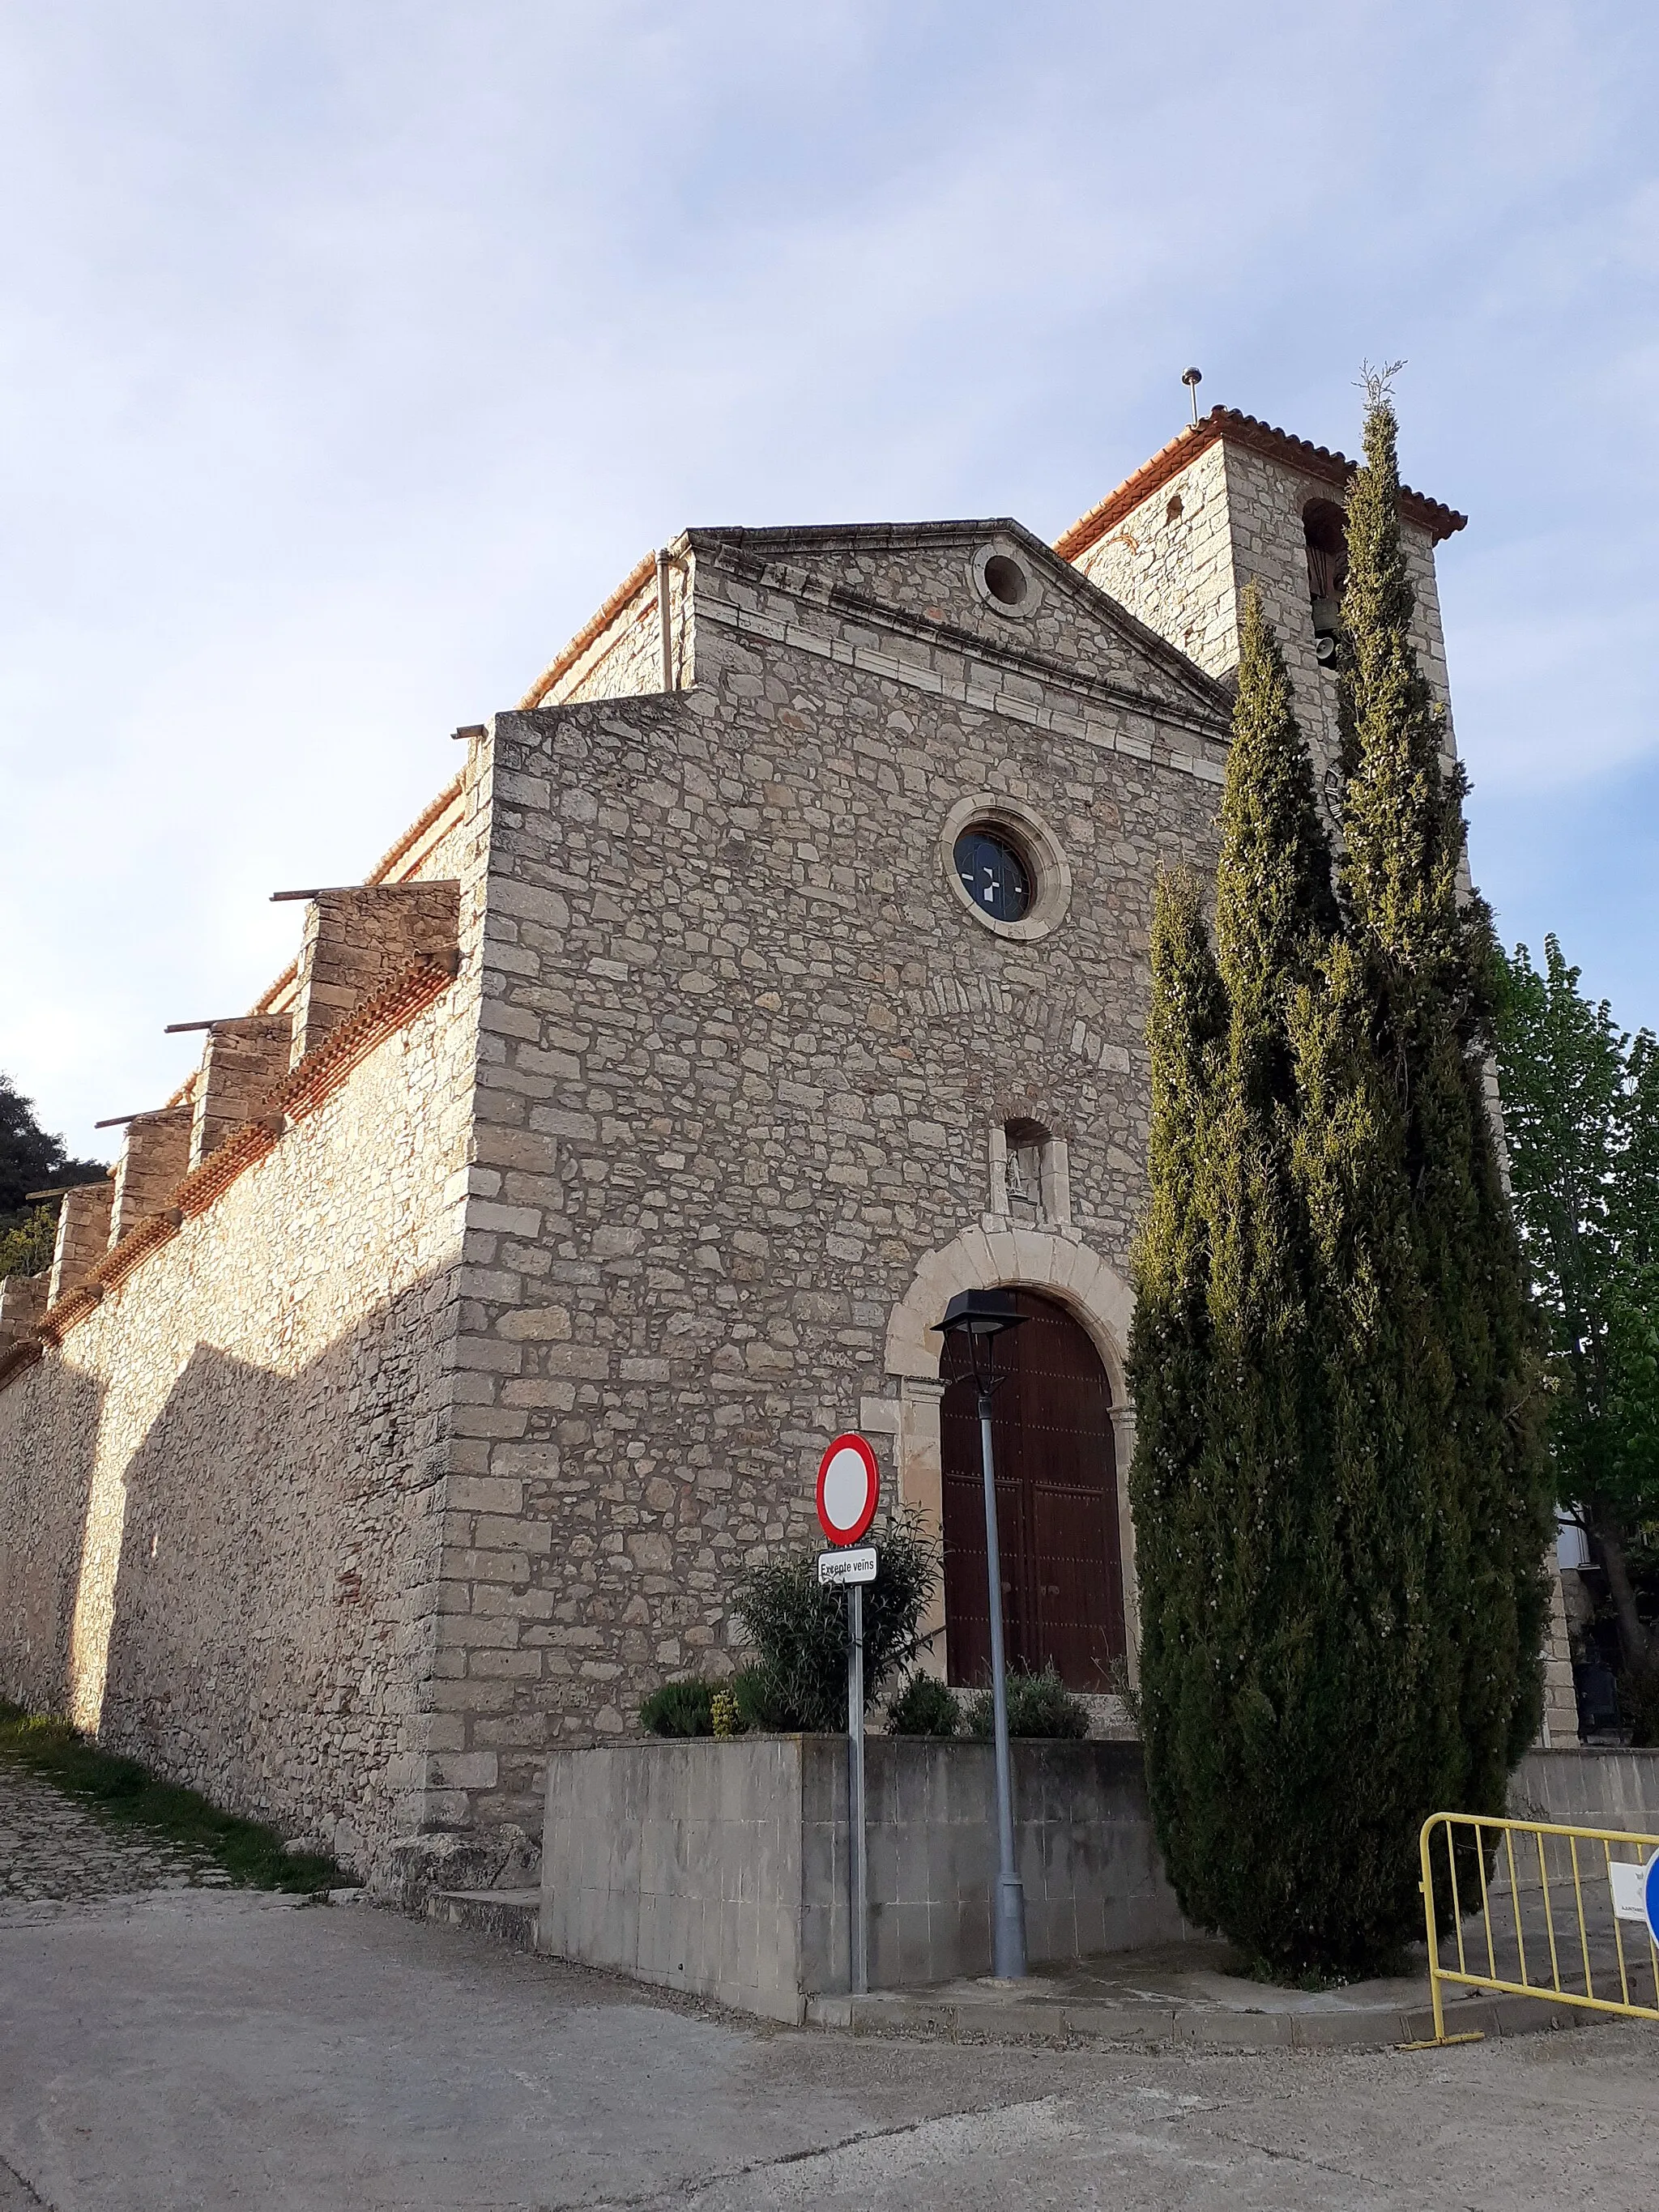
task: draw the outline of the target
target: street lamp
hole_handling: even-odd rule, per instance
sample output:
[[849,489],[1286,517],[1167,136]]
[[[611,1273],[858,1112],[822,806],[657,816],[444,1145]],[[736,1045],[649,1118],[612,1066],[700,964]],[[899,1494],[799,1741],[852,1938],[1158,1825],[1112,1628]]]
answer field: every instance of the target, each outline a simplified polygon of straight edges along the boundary
[[999,1869],[993,1916],[994,1971],[998,1979],[1023,1979],[1027,1972],[1024,1894],[1015,1856],[1000,1572],[991,1424],[992,1395],[1006,1377],[993,1371],[994,1345],[996,1336],[1024,1323],[1007,1291],[966,1291],[953,1297],[938,1328],[942,1333],[965,1335],[978,1399],[986,1532],[998,1822]]

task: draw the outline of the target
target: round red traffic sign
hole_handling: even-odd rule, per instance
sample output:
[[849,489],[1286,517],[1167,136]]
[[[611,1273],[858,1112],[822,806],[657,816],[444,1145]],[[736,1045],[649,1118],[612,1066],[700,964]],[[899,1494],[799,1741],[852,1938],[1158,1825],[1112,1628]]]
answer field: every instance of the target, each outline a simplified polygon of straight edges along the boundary
[[817,1511],[824,1534],[833,1546],[857,1544],[868,1529],[875,1516],[878,1498],[879,1481],[877,1461],[872,1447],[861,1435],[849,1431],[834,1438],[823,1455],[817,1480]]

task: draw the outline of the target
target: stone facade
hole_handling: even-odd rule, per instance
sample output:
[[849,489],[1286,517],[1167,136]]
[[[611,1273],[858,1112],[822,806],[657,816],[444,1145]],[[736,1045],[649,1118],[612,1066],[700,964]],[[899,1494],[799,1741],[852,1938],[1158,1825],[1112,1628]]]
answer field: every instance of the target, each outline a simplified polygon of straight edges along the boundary
[[37,1276],[11,1276],[0,1280],[0,1355],[33,1334],[46,1310],[46,1277]]
[[[465,1320],[458,1351],[476,1402],[456,1409],[456,1468],[476,1481],[477,1513],[455,1519],[434,1701],[461,1739],[447,1771],[497,1789],[508,1816],[529,1826],[547,1745],[623,1730],[643,1682],[720,1653],[732,1581],[760,1547],[810,1537],[812,1474],[823,1439],[870,1403],[899,1496],[924,1494],[929,1470],[903,1462],[888,1323],[919,1273],[968,1220],[1013,1243],[992,1207],[987,1133],[1028,1113],[1068,1138],[1070,1223],[1041,1233],[1042,1283],[1059,1284],[1085,1250],[1123,1278],[1138,1209],[1146,1133],[1145,967],[1152,881],[1160,861],[1212,862],[1225,699],[1030,540],[1025,555],[1047,571],[1036,646],[1056,670],[1041,683],[1015,666],[1009,630],[974,599],[969,572],[983,527],[921,532],[692,533],[696,684],[689,691],[499,717],[480,765],[491,828]],[[957,802],[977,792],[1014,801],[1053,826],[1073,879],[1068,925],[1026,954],[981,929],[953,890],[940,830]],[[912,616],[910,634],[873,623],[876,605]]]
[[[455,1273],[462,1233],[477,1000],[457,939],[457,884],[443,879],[398,895],[391,950],[433,970],[410,1019],[389,1006],[383,1041],[354,1061],[346,1028],[386,1003],[388,959],[361,963],[354,988],[336,990],[328,1035],[291,1072],[289,1041],[304,965],[276,988],[281,1010],[213,1027],[191,1098],[131,1123],[114,1181],[71,1190],[63,1202],[43,1354],[0,1389],[0,1694],[69,1717],[220,1800],[322,1842],[365,1869],[388,1838],[424,1820],[425,1692],[434,1639],[435,1569],[447,1456]],[[443,878],[466,848],[464,822],[424,856]],[[143,1189],[151,1212],[136,1225],[111,1206],[122,1189]],[[160,1225],[166,1240],[119,1264]],[[163,1158],[146,1127],[167,1131]]]
[[191,1146],[191,1114],[185,1107],[137,1115],[128,1122],[113,1175],[108,1242],[112,1247],[138,1224],[157,1213],[187,1168]]
[[471,1022],[464,1006],[439,1001],[105,1298],[50,1354],[0,1392],[0,1620],[4,1620],[4,1694],[33,1706],[59,1711],[218,1798],[336,1844],[349,1860],[420,1814],[405,1798],[423,1755],[418,1690],[428,1668],[447,1407],[445,1330],[459,1235]]
[[[131,1129],[114,1182],[66,1198],[47,1308],[0,1357],[0,1692],[72,1714],[185,1778],[372,1865],[397,1832],[508,1820],[536,1829],[549,1751],[624,1735],[640,1694],[666,1673],[726,1666],[735,1576],[768,1547],[811,1539],[811,1474],[826,1435],[859,1423],[882,1453],[889,1498],[941,1512],[938,1316],[954,1289],[1014,1282],[1044,1291],[1082,1322],[1109,1379],[1121,1470],[1129,1463],[1127,1258],[1145,1189],[1147,939],[1158,867],[1213,865],[1240,579],[1262,576],[1303,696],[1328,682],[1313,660],[1300,517],[1310,473],[1294,440],[1279,454],[1218,431],[1065,559],[1011,521],[815,530],[691,531],[639,568],[514,710],[470,732],[465,772],[362,885],[312,896],[300,960],[243,1019],[212,1025],[198,1077]],[[1024,919],[982,916],[952,866],[956,834],[982,820],[1018,836],[1033,875]],[[1425,665],[1441,682],[1430,503],[1420,502]],[[1133,1618],[1133,1528],[1119,1499],[1127,1612]]]
[[321,890],[310,899],[292,1006],[290,1059],[294,1066],[320,1047],[339,1022],[419,957],[447,957],[457,940],[457,885],[453,881],[419,881]]

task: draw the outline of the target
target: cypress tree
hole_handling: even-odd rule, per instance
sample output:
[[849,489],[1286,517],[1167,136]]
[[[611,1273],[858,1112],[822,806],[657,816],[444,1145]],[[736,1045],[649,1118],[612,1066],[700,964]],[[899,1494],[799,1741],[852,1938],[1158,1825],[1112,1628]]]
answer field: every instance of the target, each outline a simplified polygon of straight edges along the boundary
[[1421,1343],[1413,1348],[1424,1463],[1426,1604],[1446,1648],[1437,1655],[1434,1700],[1423,1722],[1449,1805],[1500,1812],[1507,1775],[1536,1732],[1540,1713],[1550,1488],[1542,1431],[1541,1343],[1528,1300],[1518,1238],[1504,1182],[1488,1093],[1502,968],[1489,908],[1467,882],[1464,769],[1442,765],[1445,720],[1418,666],[1409,633],[1414,603],[1398,520],[1397,423],[1385,376],[1368,376],[1364,453],[1348,503],[1349,580],[1342,607],[1346,643],[1339,688],[1346,780],[1341,885],[1351,939],[1366,969],[1380,1055],[1391,1080],[1411,1193],[1412,1262],[1423,1301]]
[[1141,1591],[1141,1713],[1155,1821],[1182,1908],[1277,1971],[1351,1975],[1376,1966],[1417,1924],[1416,1830],[1438,1808],[1492,1809],[1535,1716],[1541,1522],[1526,1311],[1483,1091],[1490,925],[1479,904],[1460,900],[1462,783],[1439,769],[1440,723],[1410,650],[1411,591],[1398,540],[1392,417],[1378,392],[1367,416],[1367,461],[1351,505],[1351,602],[1341,699],[1350,794],[1338,899],[1281,657],[1252,594],[1244,605],[1233,741],[1223,807],[1213,957],[1194,885],[1161,885],[1153,936],[1152,1195],[1135,1263],[1138,1309],[1130,1357],[1139,1429],[1132,1478]]
[[1244,601],[1233,739],[1221,817],[1215,957],[1210,960],[1193,889],[1164,890],[1154,939],[1152,1199],[1137,1254],[1137,1311],[1132,1356],[1139,1435],[1133,1475],[1143,1618],[1140,1705],[1155,1818],[1171,1877],[1189,1917],[1224,1929],[1255,1956],[1304,1968],[1319,1954],[1306,1929],[1328,1923],[1328,1809],[1344,1738],[1334,1733],[1351,1632],[1340,1601],[1317,1333],[1310,1324],[1310,1228],[1298,1182],[1298,1012],[1322,1001],[1322,979],[1338,924],[1328,847],[1318,821],[1310,760],[1291,712],[1288,679],[1254,592]]
[[1150,1191],[1146,1218],[1135,1254],[1136,1306],[1129,1356],[1138,1431],[1130,1478],[1141,1603],[1139,1711],[1155,1822],[1184,1909],[1201,1920],[1185,1869],[1203,1860],[1200,1830],[1219,1792],[1193,1774],[1209,1748],[1201,1711],[1193,1712],[1207,1686],[1187,1662],[1202,1647],[1203,1580],[1210,1551],[1194,1478],[1206,1443],[1212,1400],[1212,1342],[1207,1298],[1209,1238],[1197,1182],[1206,1160],[1216,1055],[1224,1021],[1223,994],[1204,927],[1200,888],[1195,874],[1185,870],[1160,874],[1155,890],[1152,936]]

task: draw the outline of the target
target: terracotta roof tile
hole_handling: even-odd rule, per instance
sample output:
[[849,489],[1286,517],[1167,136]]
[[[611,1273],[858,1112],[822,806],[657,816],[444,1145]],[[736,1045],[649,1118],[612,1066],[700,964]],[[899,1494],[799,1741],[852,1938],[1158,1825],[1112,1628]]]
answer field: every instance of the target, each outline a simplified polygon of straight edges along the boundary
[[392,878],[393,870],[403,861],[426,833],[434,828],[450,810],[458,805],[463,795],[464,775],[459,775],[447,785],[394,844],[364,879],[366,886],[383,884]]
[[[1218,405],[1171,441],[1111,494],[1078,520],[1055,541],[1054,550],[1073,562],[1211,446],[1225,439],[1342,489],[1358,466],[1340,453],[1301,439],[1237,410]],[[1427,530],[1437,543],[1467,526],[1467,517],[1441,502],[1402,486],[1401,498],[1401,518]]]
[[605,631],[624,607],[647,586],[655,574],[656,558],[653,551],[646,555],[520,700],[518,711],[533,711]]

